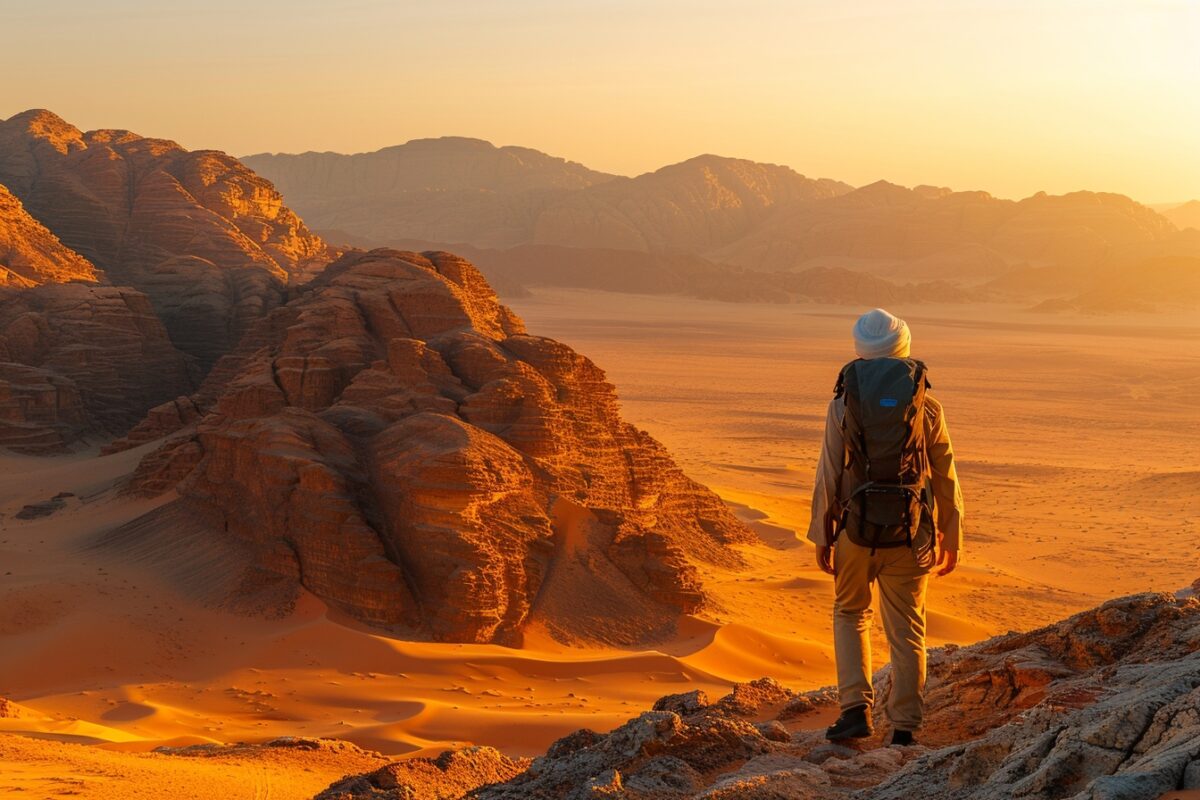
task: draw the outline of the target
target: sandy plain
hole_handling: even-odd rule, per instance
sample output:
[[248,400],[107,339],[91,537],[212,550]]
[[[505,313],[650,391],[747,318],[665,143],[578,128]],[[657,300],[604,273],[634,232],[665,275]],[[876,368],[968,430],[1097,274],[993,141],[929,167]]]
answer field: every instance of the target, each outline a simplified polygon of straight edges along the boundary
[[[849,325],[860,309],[799,305],[763,306],[549,289],[511,302],[535,333],[562,339],[604,367],[621,395],[625,416],[663,441],[687,472],[722,495],[764,540],[743,550],[749,570],[705,570],[713,607],[699,617],[682,619],[675,639],[636,650],[572,649],[531,630],[523,649],[399,641],[342,620],[310,596],[285,620],[247,618],[195,605],[164,575],[89,547],[97,533],[135,518],[162,501],[123,500],[115,489],[144,451],[100,458],[89,452],[49,459],[0,456],[0,696],[15,703],[0,720],[0,796],[110,798],[135,796],[133,787],[162,786],[156,797],[307,797],[341,775],[371,768],[383,756],[428,753],[472,742],[527,756],[576,728],[610,729],[665,694],[696,688],[720,695],[732,682],[770,675],[799,690],[832,682],[828,578],[817,571],[806,540],[809,494],[825,410],[837,368],[850,357]],[[955,574],[932,581],[930,643],[969,643],[1006,630],[1037,627],[1116,595],[1149,590],[1173,591],[1192,583],[1200,565],[1200,406],[1200,320],[1184,316],[1048,317],[1005,306],[895,307],[914,328],[914,355],[928,361],[935,393],[946,406],[967,502],[966,560]],[[309,753],[287,748],[212,750],[202,757],[154,753],[155,747],[265,741],[280,736],[330,737],[354,744]],[[20,508],[69,491],[64,509],[38,520],[15,519]]]

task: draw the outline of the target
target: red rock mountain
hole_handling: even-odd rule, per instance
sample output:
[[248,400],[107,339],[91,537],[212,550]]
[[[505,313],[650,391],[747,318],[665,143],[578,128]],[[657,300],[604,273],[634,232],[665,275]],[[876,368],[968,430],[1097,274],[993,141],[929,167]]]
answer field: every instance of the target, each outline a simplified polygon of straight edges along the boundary
[[102,280],[102,275],[93,264],[67,247],[52,233],[26,212],[21,202],[9,192],[5,186],[0,185],[0,286],[26,287],[48,283],[79,281],[94,283]]
[[[181,499],[160,512],[179,522],[164,540],[162,519],[143,521],[109,536],[104,545],[177,559],[188,536],[208,549],[221,542],[225,555],[183,558],[185,570],[202,561],[241,559],[245,579],[227,584],[216,599],[228,603],[285,602],[301,586],[360,620],[446,641],[514,641],[532,623],[559,637],[630,643],[665,634],[680,612],[698,609],[705,599],[694,561],[734,564],[739,559],[728,546],[752,537],[714,494],[685,477],[657,441],[620,419],[614,390],[597,366],[559,342],[529,335],[469,262],[447,254],[380,250],[346,255],[254,326],[234,353],[221,361],[194,397],[157,408],[128,443],[179,431],[143,462],[130,488],[149,495],[177,487]],[[247,597],[246,587],[275,592],[267,601]]]
[[0,123],[0,180],[23,202],[27,210],[72,249],[105,271],[113,284],[132,286],[148,295],[174,341],[184,351],[197,357],[205,368],[233,345],[250,322],[281,302],[284,285],[293,277],[306,276],[327,262],[326,246],[285,206],[275,188],[234,159],[216,151],[186,151],[176,143],[115,130],[82,132],[48,111],[27,111]]
[[0,447],[33,454],[62,451],[88,438],[121,435],[141,419],[147,409],[194,389],[197,373],[194,361],[174,348],[146,296],[129,288],[70,283],[50,283],[32,288],[0,288]]
[[85,440],[124,434],[152,407],[195,388],[196,365],[173,346],[145,295],[132,289],[97,285],[105,277],[93,264],[64,245],[57,237],[27,213],[21,202],[0,185],[0,447],[33,454],[66,450]]

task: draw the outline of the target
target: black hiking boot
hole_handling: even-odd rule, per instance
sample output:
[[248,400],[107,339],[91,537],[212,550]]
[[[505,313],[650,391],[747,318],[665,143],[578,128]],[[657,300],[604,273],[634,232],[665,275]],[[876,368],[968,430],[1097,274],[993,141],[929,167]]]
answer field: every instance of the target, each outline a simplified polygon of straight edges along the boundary
[[873,734],[873,726],[870,718],[868,706],[864,705],[859,705],[844,711],[835,723],[826,730],[826,738],[832,741],[848,739],[866,738]]
[[890,746],[911,746],[916,744],[914,737],[912,732],[897,729],[892,732]]

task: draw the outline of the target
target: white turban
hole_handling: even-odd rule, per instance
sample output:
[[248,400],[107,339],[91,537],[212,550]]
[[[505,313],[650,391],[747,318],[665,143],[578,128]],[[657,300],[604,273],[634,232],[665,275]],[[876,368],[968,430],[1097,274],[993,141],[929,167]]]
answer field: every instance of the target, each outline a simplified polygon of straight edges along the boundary
[[856,322],[853,328],[856,353],[863,359],[886,357],[908,358],[910,354],[911,336],[907,323],[882,309],[876,308],[862,315]]

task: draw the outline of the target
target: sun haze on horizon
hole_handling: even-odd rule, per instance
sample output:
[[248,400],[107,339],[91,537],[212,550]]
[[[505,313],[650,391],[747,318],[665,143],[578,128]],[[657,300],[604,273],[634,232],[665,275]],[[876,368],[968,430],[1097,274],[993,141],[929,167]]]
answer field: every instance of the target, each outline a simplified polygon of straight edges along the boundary
[[617,174],[638,174],[706,152],[785,164],[803,173],[864,184],[881,178],[904,184],[931,183],[1013,197],[1087,189],[1120,192],[1149,203],[1185,201],[1200,194],[1200,48],[1200,4],[1186,0],[1009,2],[970,0],[952,5],[924,0],[870,0],[856,4],[748,0],[744,3],[609,0],[569,5],[539,0],[451,0],[437,5],[358,0],[331,7],[313,0],[152,4],[140,0],[66,1],[54,4],[6,3],[0,21],[12,33],[1,63],[13,80],[0,85],[0,118],[34,107],[47,107],[83,128],[118,127],[173,137],[186,146],[231,152],[368,151],[418,138],[463,135],[538,149]]

